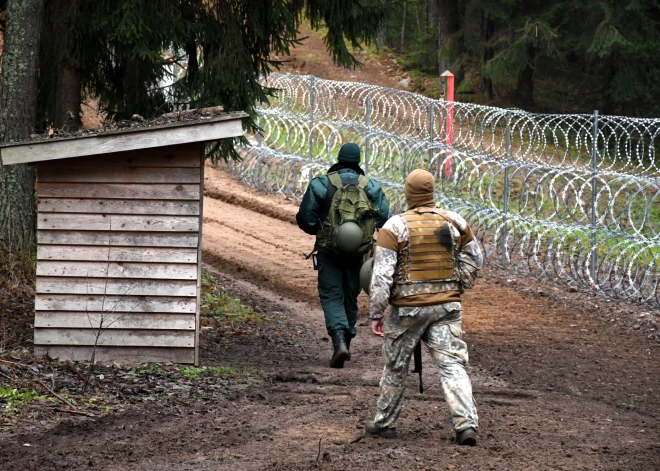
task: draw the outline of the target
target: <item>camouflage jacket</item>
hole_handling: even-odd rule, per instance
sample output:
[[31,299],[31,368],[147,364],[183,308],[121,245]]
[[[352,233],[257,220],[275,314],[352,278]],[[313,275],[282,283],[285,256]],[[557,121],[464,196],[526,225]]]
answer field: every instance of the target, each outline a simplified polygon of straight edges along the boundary
[[[384,316],[384,312],[389,303],[395,280],[395,275],[399,254],[403,248],[408,246],[409,240],[407,224],[402,216],[396,215],[388,220],[379,232],[375,253],[372,278],[370,288],[370,317],[375,320]],[[454,282],[447,284],[446,291],[437,295],[430,296],[421,294],[411,302],[400,306],[421,306],[454,302],[460,302],[460,295],[463,290],[472,288],[478,272],[483,266],[483,257],[479,245],[465,219],[453,211],[445,211],[445,215],[452,221],[451,227],[458,249],[458,265],[461,281],[459,286]]]

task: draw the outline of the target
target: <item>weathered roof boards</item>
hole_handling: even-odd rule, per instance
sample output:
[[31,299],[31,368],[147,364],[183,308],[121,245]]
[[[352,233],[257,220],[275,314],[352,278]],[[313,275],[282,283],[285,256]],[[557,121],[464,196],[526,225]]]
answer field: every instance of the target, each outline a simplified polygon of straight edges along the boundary
[[199,304],[202,240],[203,164],[204,142],[243,134],[241,120],[246,115],[234,113],[216,116],[205,120],[174,122],[159,127],[112,131],[88,136],[0,146],[0,156],[4,165],[37,162],[38,222],[38,241],[34,336],[35,354],[48,354],[54,358],[89,361],[95,348],[96,360],[126,360],[142,362],[198,363]]

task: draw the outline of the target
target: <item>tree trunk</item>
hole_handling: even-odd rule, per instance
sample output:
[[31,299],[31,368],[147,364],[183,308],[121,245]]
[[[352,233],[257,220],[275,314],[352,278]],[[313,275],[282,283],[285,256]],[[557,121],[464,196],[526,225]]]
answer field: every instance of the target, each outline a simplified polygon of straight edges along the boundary
[[534,106],[534,101],[533,97],[534,91],[533,81],[534,75],[534,67],[536,55],[536,48],[530,45],[528,48],[528,61],[526,65],[520,73],[518,78],[517,91],[516,95],[520,106]]
[[80,73],[72,64],[68,55],[71,26],[79,5],[79,0],[56,0],[46,13],[52,18],[52,33],[57,45],[57,73],[54,120],[55,128],[75,131],[79,129],[81,124],[80,114],[82,93]]
[[54,127],[60,129],[64,129],[71,132],[76,131],[80,128],[81,122],[80,116],[82,95],[81,80],[79,72],[76,68],[75,69],[65,57],[58,66],[56,98],[55,104]]
[[427,0],[427,4],[426,27],[429,29],[435,29],[437,23],[438,15],[438,3],[437,5],[438,0]]
[[[484,21],[485,25],[484,32],[484,50],[483,63],[485,64],[494,57],[494,50],[489,43],[493,36],[495,31],[495,24],[494,20],[485,17]],[[493,83],[491,78],[483,77],[483,86],[485,95],[487,99],[492,100],[494,97]]]
[[[16,141],[29,138],[35,126],[36,117],[38,57],[43,0],[10,0],[7,5],[5,47],[3,58],[3,71],[0,84],[0,141]],[[36,208],[34,192],[35,173],[33,167],[25,165],[0,166],[0,245],[11,251],[31,250],[35,239],[35,214]]]
[[407,9],[408,3],[404,1],[403,8],[403,14],[401,31],[400,42],[400,52],[403,53],[404,47],[405,33],[407,17]]
[[441,74],[450,68],[450,64],[457,58],[460,52],[449,43],[451,36],[457,32],[460,26],[459,10],[457,0],[437,0],[436,9],[437,14],[436,33],[438,52],[438,57],[439,73]]
[[[384,47],[387,43],[388,29],[387,22],[390,15],[386,15],[386,17],[383,22],[381,29],[378,31],[376,39],[378,47],[380,48]],[[382,5],[385,7],[387,4],[387,0],[381,0]]]

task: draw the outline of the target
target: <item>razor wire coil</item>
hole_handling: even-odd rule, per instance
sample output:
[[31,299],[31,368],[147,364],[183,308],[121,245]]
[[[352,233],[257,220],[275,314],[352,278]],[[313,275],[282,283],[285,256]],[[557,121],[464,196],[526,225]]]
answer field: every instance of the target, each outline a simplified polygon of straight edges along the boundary
[[327,80],[309,76],[274,74],[264,79],[264,85],[280,90],[275,99],[259,111],[262,132],[251,139],[251,145],[241,147],[242,162],[226,164],[229,170],[257,189],[300,200],[311,178],[322,173],[335,162],[338,149],[344,142],[355,142],[364,150],[364,169],[384,187],[394,213],[404,210],[403,181],[410,171],[423,167],[436,175],[436,198],[440,206],[460,213],[469,221],[483,246],[486,262],[521,275],[547,279],[572,286],[582,286],[608,296],[660,305],[660,165],[656,153],[660,147],[660,119],[571,114],[541,114],[433,99],[405,91],[359,83]]

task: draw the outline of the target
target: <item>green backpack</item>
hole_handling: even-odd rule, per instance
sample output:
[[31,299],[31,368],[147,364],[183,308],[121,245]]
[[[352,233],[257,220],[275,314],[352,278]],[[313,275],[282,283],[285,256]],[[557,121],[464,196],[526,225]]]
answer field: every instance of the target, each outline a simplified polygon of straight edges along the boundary
[[379,213],[368,198],[365,189],[370,181],[368,177],[360,175],[358,179],[358,184],[344,183],[337,172],[328,174],[329,181],[336,189],[331,202],[329,212],[317,237],[317,244],[323,248],[330,249],[338,253],[343,253],[339,248],[337,235],[341,225],[347,222],[354,222],[362,231],[362,240],[359,247],[353,255],[363,255],[371,249],[374,241],[373,236],[376,227],[375,218]]

